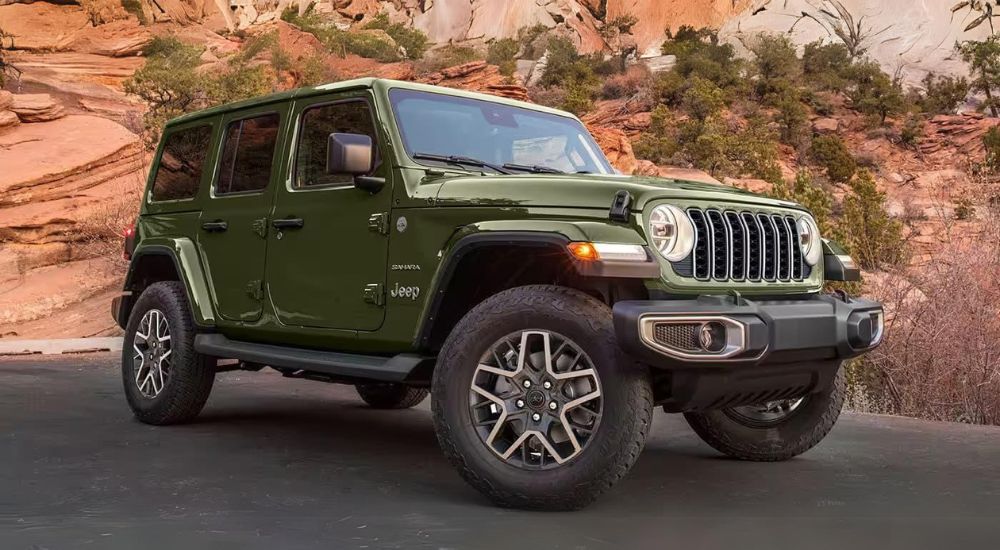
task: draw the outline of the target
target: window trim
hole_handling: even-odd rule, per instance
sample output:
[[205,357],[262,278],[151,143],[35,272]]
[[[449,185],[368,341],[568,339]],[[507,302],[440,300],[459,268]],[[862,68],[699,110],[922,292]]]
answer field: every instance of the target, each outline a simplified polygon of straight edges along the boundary
[[378,124],[374,104],[366,94],[357,96],[306,104],[297,114],[296,119],[295,133],[292,143],[290,170],[286,188],[289,192],[304,192],[337,189],[352,189],[356,186],[353,182],[333,183],[303,186],[296,185],[300,145],[303,133],[304,117],[307,112],[314,109],[355,102],[364,103],[368,108],[374,134],[373,149],[377,155],[377,161],[369,175],[373,174],[383,165],[384,159],[381,148],[382,139],[379,135]]
[[[147,204],[154,205],[167,205],[197,200],[200,193],[205,175],[205,164],[211,160],[211,146],[215,132],[215,123],[209,120],[178,128],[171,128],[161,136],[159,149],[156,155],[155,172],[151,174],[151,179],[148,192],[146,196]],[[170,199],[158,199],[154,197],[157,176],[162,166],[162,158],[166,148],[168,140],[175,135],[185,131],[197,129],[198,128],[209,128],[209,145],[205,152],[205,156],[202,162],[202,168],[194,195],[189,197]]]
[[[225,120],[222,126],[220,139],[217,146],[215,168],[214,174],[209,189],[209,199],[221,199],[264,194],[270,186],[275,167],[274,162],[280,148],[282,120],[280,111],[273,111],[255,112],[242,117]],[[278,115],[278,124],[274,147],[272,151],[271,168],[266,185],[262,189],[222,193],[217,192],[217,185],[220,180],[225,143],[230,125],[236,122],[240,122],[270,115]]]

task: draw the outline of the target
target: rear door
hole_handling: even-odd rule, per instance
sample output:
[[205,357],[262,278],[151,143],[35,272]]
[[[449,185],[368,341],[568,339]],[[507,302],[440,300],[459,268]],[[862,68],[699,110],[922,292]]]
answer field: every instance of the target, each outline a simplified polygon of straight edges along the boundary
[[212,183],[210,196],[202,213],[199,237],[200,248],[214,294],[218,313],[224,319],[247,322],[259,319],[262,310],[264,269],[266,255],[267,217],[272,204],[278,147],[287,118],[288,105],[277,104],[226,116],[223,120],[223,131],[215,174]]
[[385,281],[388,238],[384,231],[391,204],[391,181],[375,194],[355,188],[352,177],[326,174],[327,140],[332,132],[370,135],[375,146],[375,167],[370,175],[388,177],[389,170],[378,152],[382,145],[376,128],[372,103],[366,93],[352,92],[338,97],[309,98],[295,102],[296,134],[292,151],[290,179],[277,190],[271,229],[274,233],[268,252],[266,277],[269,295],[279,319],[285,325],[368,331],[379,329],[383,320],[383,286]]

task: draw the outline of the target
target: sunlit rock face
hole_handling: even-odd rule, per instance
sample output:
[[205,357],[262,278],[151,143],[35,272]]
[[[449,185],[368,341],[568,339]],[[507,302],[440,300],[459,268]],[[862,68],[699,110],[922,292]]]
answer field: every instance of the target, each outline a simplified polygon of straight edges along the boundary
[[[956,2],[941,0],[756,0],[749,8],[728,19],[721,29],[721,35],[730,42],[739,43],[759,32],[787,32],[795,43],[801,45],[820,39],[837,41],[835,30],[836,26],[862,28],[862,45],[868,56],[877,61],[890,73],[900,72],[907,84],[917,84],[929,72],[940,74],[965,74],[965,67],[953,47],[956,42],[983,39],[991,32],[988,22],[966,32],[966,27],[978,17],[978,12],[962,9],[952,13],[951,9]],[[841,14],[838,4],[843,7],[850,25]]]

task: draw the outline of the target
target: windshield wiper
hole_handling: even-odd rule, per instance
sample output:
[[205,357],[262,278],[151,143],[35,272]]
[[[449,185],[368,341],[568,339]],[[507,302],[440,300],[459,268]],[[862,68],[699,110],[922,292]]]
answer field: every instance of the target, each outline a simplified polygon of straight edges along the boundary
[[451,155],[441,155],[425,153],[414,153],[412,158],[417,159],[437,161],[452,164],[466,166],[483,167],[488,168],[502,174],[510,174],[512,173],[504,168],[482,160],[470,157]]
[[561,174],[566,173],[561,170],[546,166],[540,165],[524,165],[512,163],[505,163],[503,168],[534,173],[544,173]]

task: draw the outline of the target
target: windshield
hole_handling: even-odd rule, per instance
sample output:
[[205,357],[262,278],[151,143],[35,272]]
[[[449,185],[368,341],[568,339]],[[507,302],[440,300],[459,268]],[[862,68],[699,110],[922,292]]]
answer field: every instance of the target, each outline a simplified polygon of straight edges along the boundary
[[411,157],[434,162],[433,156],[473,159],[489,165],[532,168],[536,171],[609,174],[614,172],[600,149],[580,122],[572,118],[481,100],[403,89],[392,89],[389,95],[406,152]]

